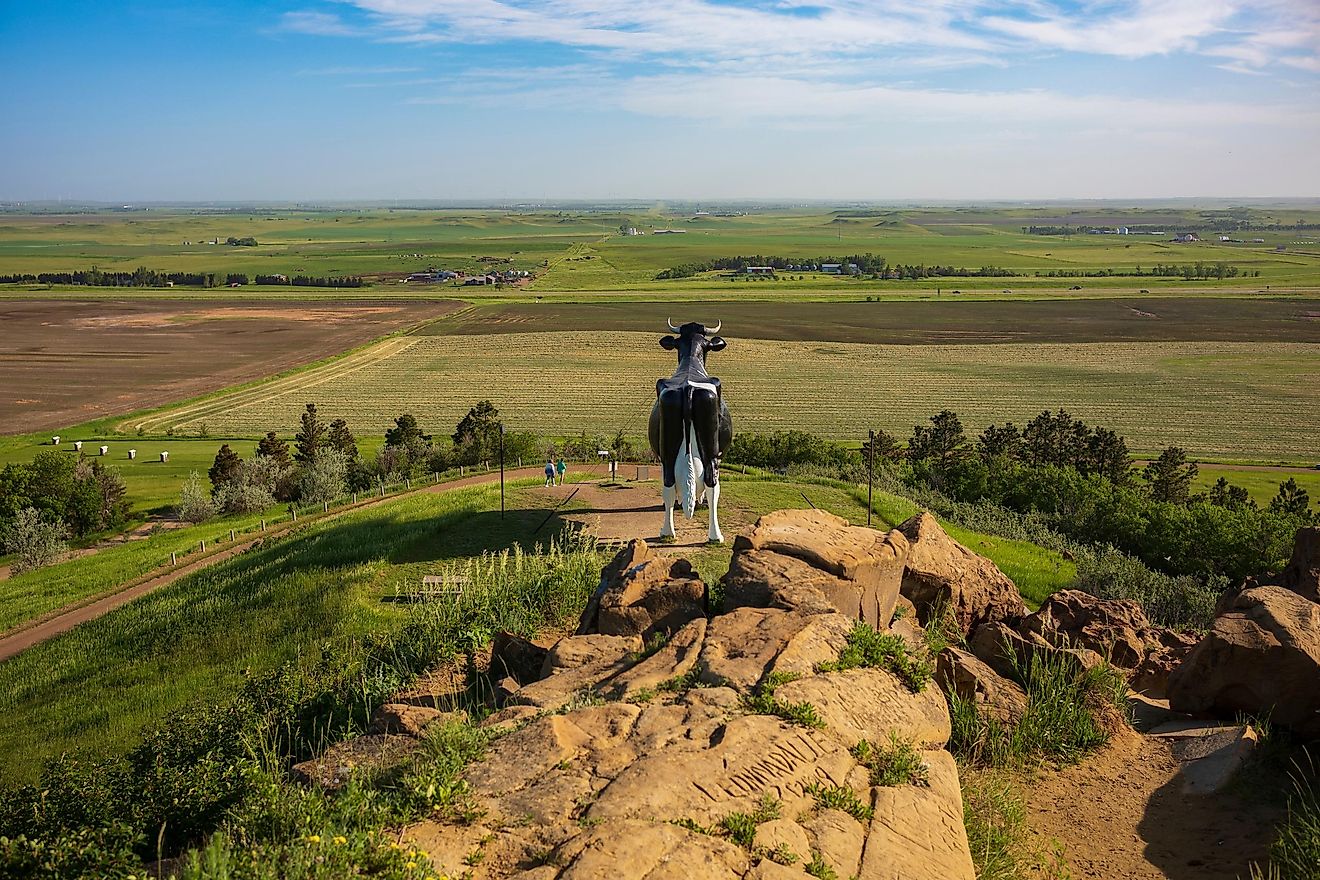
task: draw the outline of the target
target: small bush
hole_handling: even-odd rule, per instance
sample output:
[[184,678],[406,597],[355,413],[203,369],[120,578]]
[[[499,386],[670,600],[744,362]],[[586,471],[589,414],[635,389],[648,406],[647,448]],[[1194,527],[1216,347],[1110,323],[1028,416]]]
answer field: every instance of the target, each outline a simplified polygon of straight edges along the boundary
[[746,710],[755,714],[772,715],[802,726],[817,729],[825,726],[816,709],[810,702],[786,703],[775,696],[775,688],[801,677],[796,673],[771,672],[759,686],[753,695],[743,697],[742,704]]
[[16,558],[11,566],[12,573],[16,575],[43,567],[57,560],[67,552],[68,527],[62,522],[46,520],[35,508],[29,507],[18,512],[14,519],[4,531],[0,542],[5,552],[14,554]]
[[844,811],[860,822],[868,822],[874,815],[873,809],[868,805],[863,803],[852,788],[847,786],[826,786],[821,783],[813,783],[805,790],[814,796],[818,809],[836,809]]
[[891,731],[889,747],[876,747],[866,740],[861,740],[852,750],[854,757],[870,770],[870,781],[873,786],[929,785],[929,767],[924,761],[920,752],[911,740],[902,740]]
[[1252,880],[1317,880],[1320,876],[1320,793],[1312,783],[1295,777],[1296,793],[1289,803],[1287,816],[1269,850],[1269,866],[1264,870],[1252,868]]
[[838,874],[833,868],[826,863],[821,852],[814,850],[812,852],[812,858],[804,867],[805,872],[810,876],[818,878],[818,880],[838,880]]
[[913,654],[901,637],[891,633],[880,633],[864,623],[858,622],[849,634],[846,645],[837,661],[817,665],[817,672],[831,672],[857,668],[879,668],[888,670],[895,675],[914,693],[920,692],[929,682],[934,671],[930,662]]
[[215,516],[217,509],[209,491],[203,487],[200,475],[192,471],[182,487],[179,500],[175,508],[176,516],[182,521],[194,524],[203,523]]

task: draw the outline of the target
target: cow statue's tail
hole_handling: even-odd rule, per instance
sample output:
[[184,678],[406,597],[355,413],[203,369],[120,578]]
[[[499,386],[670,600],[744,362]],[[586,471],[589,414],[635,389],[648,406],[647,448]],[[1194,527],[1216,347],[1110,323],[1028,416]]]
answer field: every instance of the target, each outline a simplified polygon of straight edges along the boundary
[[688,423],[684,442],[675,462],[675,482],[682,499],[682,504],[685,517],[690,519],[694,516],[697,498],[697,488],[702,476],[702,465],[699,457],[695,455],[695,429]]

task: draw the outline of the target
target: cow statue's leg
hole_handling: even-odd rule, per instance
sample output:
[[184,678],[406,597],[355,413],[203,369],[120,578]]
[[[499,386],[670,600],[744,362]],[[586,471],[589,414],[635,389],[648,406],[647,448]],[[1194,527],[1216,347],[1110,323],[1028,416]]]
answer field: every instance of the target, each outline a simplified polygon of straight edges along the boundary
[[709,508],[709,527],[708,538],[710,542],[723,543],[723,537],[718,524],[718,509],[719,487],[718,477],[719,433],[720,419],[718,395],[713,387],[699,387],[693,391],[691,410],[693,426],[698,451],[702,464],[706,496]]
[[674,520],[674,509],[677,498],[676,475],[676,462],[682,448],[684,432],[682,390],[666,390],[659,396],[659,440],[662,471],[664,516],[660,538],[672,538],[676,536]]

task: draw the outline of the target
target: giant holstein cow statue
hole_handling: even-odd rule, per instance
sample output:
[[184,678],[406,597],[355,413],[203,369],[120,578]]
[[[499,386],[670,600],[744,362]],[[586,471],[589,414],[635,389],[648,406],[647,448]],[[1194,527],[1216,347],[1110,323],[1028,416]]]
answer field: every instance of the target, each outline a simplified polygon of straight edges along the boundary
[[660,536],[665,539],[675,537],[674,510],[676,500],[681,501],[686,518],[691,518],[701,495],[709,502],[709,542],[722,542],[717,513],[719,493],[718,465],[732,438],[731,417],[722,397],[720,380],[709,375],[706,368],[707,353],[724,349],[727,341],[717,335],[722,324],[708,330],[703,324],[691,322],[676,328],[670,319],[668,326],[679,335],[666,335],[659,341],[662,348],[677,352],[679,366],[671,377],[659,380],[656,386],[657,396],[649,421],[649,438],[652,449],[662,462],[663,479],[664,521]]

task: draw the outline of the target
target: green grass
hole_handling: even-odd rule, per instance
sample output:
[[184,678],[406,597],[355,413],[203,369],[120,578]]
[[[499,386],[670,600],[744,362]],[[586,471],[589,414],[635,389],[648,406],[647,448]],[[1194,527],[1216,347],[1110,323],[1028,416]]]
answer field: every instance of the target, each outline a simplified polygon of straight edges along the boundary
[[[170,552],[178,553],[181,562],[187,562],[183,555],[199,550],[201,540],[206,542],[208,551],[228,538],[229,528],[242,533],[259,527],[261,514],[220,518],[200,525],[165,531],[148,538],[115,544],[86,557],[71,559],[0,581],[0,633],[75,602],[110,591],[170,563]],[[276,509],[268,514],[268,524],[288,519],[287,515]]]
[[[1253,500],[1265,507],[1277,493],[1280,483],[1293,478],[1300,487],[1307,491],[1313,503],[1320,499],[1320,469],[1307,472],[1294,472],[1251,470],[1207,464],[1199,464],[1197,477],[1193,484],[1193,492],[1207,491],[1220,476],[1232,484],[1246,489]],[[1320,451],[1314,457],[1320,460]]]
[[486,486],[437,495],[421,495],[300,529],[297,533],[194,574],[0,664],[0,753],[7,755],[2,771],[6,781],[32,778],[42,758],[65,751],[101,753],[119,751],[135,743],[141,728],[192,700],[215,701],[234,692],[246,676],[292,659],[315,659],[323,642],[396,627],[405,617],[402,606],[381,601],[399,594],[451,561],[528,540],[547,513],[533,504],[500,519],[497,493]]

